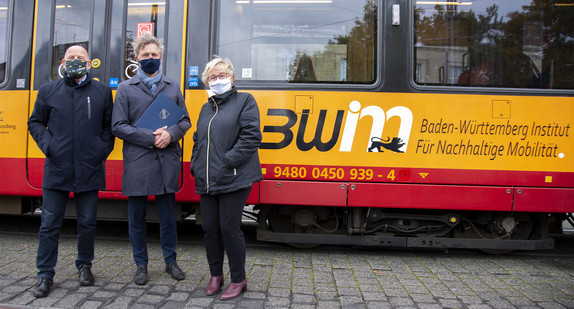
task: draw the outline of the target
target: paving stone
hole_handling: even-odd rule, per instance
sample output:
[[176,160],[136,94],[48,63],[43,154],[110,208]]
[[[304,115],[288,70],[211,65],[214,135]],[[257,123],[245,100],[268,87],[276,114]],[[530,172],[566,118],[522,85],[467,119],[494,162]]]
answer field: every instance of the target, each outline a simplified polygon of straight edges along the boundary
[[487,304],[470,304],[466,306],[468,307],[466,308],[471,309],[492,309],[494,308]]
[[314,294],[314,290],[313,287],[303,286],[293,286],[291,290],[292,294],[303,294],[310,295]]
[[116,297],[111,303],[107,304],[106,303],[106,308],[129,308],[130,304],[135,300],[133,297],[119,296],[121,297]]
[[314,304],[315,302],[315,296],[312,294],[299,294],[293,293],[291,299],[292,297],[292,303],[295,304]]
[[161,303],[164,299],[164,296],[160,295],[144,294],[138,299],[138,303],[144,303],[157,304]]
[[[371,280],[370,282],[362,283],[364,284],[359,284],[359,290],[362,292],[383,292],[383,290],[379,284],[375,281]],[[374,285],[373,283],[374,281]]]
[[266,295],[266,293],[260,292],[256,292],[248,290],[243,294],[243,298],[256,299],[265,299]]
[[291,294],[291,290],[289,289],[277,288],[269,288],[267,294],[267,296],[272,297],[286,297],[286,298],[290,297]]
[[[103,302],[97,301],[87,301],[82,304],[82,309],[96,309],[103,305]],[[143,308],[143,306],[141,307],[137,307],[139,308]]]
[[[366,301],[365,304],[368,309],[386,309],[393,308],[391,304],[389,302],[373,301]],[[420,307],[423,308],[425,307]]]
[[452,299],[438,298],[438,302],[445,308],[463,308],[465,307],[463,303],[460,300],[456,299]]
[[385,296],[386,295],[390,297],[392,296],[407,297],[408,295],[408,294],[406,290],[402,288],[388,288],[384,289]]
[[329,309],[338,308],[340,307],[340,303],[337,301],[318,300],[315,306],[316,309]]
[[315,309],[315,305],[313,304],[292,304],[290,308],[295,309]]
[[365,301],[388,301],[388,297],[383,293],[371,292],[363,292],[361,295]]
[[530,300],[525,297],[507,297],[508,302],[509,301],[516,306],[520,307],[529,306],[536,306],[536,304]]
[[427,304],[432,303],[438,303],[438,300],[437,302],[436,298],[429,294],[410,294],[411,299],[416,303],[423,303]]
[[158,308],[163,309],[179,309],[183,307],[184,307],[184,303],[180,302],[172,301],[167,301]]
[[185,302],[190,297],[190,293],[178,292],[173,292],[175,293],[171,293],[167,299],[168,301],[179,302]]
[[266,308],[289,308],[291,303],[290,298],[278,297],[267,297],[265,304],[264,304]]
[[315,291],[329,291],[336,292],[337,290],[337,286],[334,284],[328,284],[316,283],[314,286]]
[[507,309],[516,308],[518,308],[508,301],[504,300],[500,300],[498,301],[488,301],[487,303],[494,308]]
[[191,297],[186,305],[186,307],[190,307],[196,306],[204,308],[206,308],[213,303],[214,299],[213,297],[206,297],[198,298],[192,297],[192,299]]
[[[166,274],[159,241],[149,243],[150,261],[148,267],[149,283],[140,287],[132,282],[135,269],[129,240],[97,240],[93,270],[96,276],[96,285],[88,287],[79,286],[75,265],[76,241],[74,237],[62,238],[54,286],[49,297],[37,299],[30,293],[36,282],[35,256],[37,248],[37,236],[26,235],[8,236],[0,232],[0,296],[0,307],[5,304],[27,308],[210,308],[354,308],[486,308],[574,308],[574,260],[569,256],[530,255],[494,256],[450,251],[448,255],[431,251],[407,252],[403,250],[358,249],[343,247],[329,247],[306,250],[293,249],[281,246],[264,246],[248,247],[246,262],[248,276],[248,290],[237,299],[226,301],[219,300],[219,295],[207,297],[204,289],[210,277],[203,244],[179,244],[178,249],[178,263],[186,273],[186,280],[176,281]],[[229,283],[229,265],[225,258],[224,267],[227,287]]]
[[352,306],[357,305],[365,303],[364,302],[363,298],[360,296],[340,295],[339,300],[341,304],[342,307]]
[[265,299],[240,299],[242,300],[238,303],[236,308],[255,309],[260,308],[264,308]]
[[316,290],[315,295],[317,301],[321,300],[322,301],[333,301],[338,300],[338,296],[337,292],[336,292],[317,291]]

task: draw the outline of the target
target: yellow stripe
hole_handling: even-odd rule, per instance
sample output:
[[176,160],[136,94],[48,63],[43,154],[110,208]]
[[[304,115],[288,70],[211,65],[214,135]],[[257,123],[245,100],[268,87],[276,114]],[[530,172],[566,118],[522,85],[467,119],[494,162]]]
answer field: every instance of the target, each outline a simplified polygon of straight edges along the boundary
[[[29,96],[29,91],[25,90],[10,90],[6,91],[0,91],[0,158],[26,158],[27,128],[27,122],[28,118],[24,114],[27,110],[27,104]],[[31,138],[29,140],[33,145],[29,148],[35,148],[35,144]]]
[[34,17],[33,32],[32,52],[31,73],[31,79],[29,85],[30,83],[31,90],[35,89],[34,88],[35,62],[36,41],[37,29],[37,19],[39,14],[38,13],[38,5],[39,1],[35,1]]
[[[309,166],[314,165],[410,168],[463,169],[531,171],[574,172],[574,97],[564,97],[500,95],[354,92],[334,91],[283,91],[249,90],[258,103],[261,119],[261,129],[272,126],[278,130],[263,131],[263,142],[276,144],[286,139],[286,135],[277,131],[287,131],[291,134],[290,142],[281,149],[259,149],[261,164],[282,164],[294,166]],[[297,144],[298,135],[302,134],[304,144],[315,140],[321,110],[326,114],[320,142],[327,143],[334,135],[335,121],[338,110],[343,112],[336,142],[331,148],[320,151],[314,146],[307,150],[301,150]],[[187,91],[188,109],[192,123],[196,123],[201,107],[206,100],[206,92],[202,90]],[[404,154],[385,148],[376,148],[373,153],[367,150],[374,145],[372,138],[377,137],[376,142],[390,142],[392,138],[401,136]],[[268,115],[269,109],[280,109],[297,116],[296,123],[288,129],[284,129],[288,119],[284,116]],[[185,140],[185,159],[191,156],[192,139]],[[412,125],[406,127],[410,122],[409,117],[394,116],[400,111],[400,115],[412,114]],[[350,143],[342,143],[345,130],[348,134]],[[304,126],[302,110],[309,110]],[[372,132],[373,124],[379,124],[379,131]],[[361,109],[352,114],[353,105]],[[357,120],[354,126],[351,121],[354,116]],[[405,134],[399,134],[402,124]]]
[[186,60],[185,62],[186,56],[186,50],[187,18],[187,9],[188,1],[184,1],[183,25],[182,42],[182,49],[181,70],[181,78],[180,87],[183,95],[184,93],[184,86],[186,83],[185,76],[186,76],[185,72],[186,72],[185,68]]

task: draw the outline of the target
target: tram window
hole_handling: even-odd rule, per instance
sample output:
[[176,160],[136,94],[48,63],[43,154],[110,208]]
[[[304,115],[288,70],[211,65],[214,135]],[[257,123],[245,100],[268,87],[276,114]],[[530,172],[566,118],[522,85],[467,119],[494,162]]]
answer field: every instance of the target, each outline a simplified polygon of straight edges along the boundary
[[374,0],[287,1],[221,0],[216,51],[220,56],[230,58],[236,68],[236,80],[312,83],[372,83],[376,80],[377,16],[377,7]]
[[90,35],[90,25],[92,6],[92,0],[57,0],[55,7],[55,16],[53,40],[52,53],[52,80],[58,79],[63,77],[64,71],[61,61],[64,58],[67,48],[74,45],[78,45],[82,46],[88,50],[88,43]]
[[4,82],[6,74],[7,61],[8,57],[8,50],[9,46],[8,41],[8,19],[9,5],[8,0],[0,0],[0,84]]
[[572,24],[574,17],[574,0],[525,0],[507,1],[485,0],[448,0],[446,1],[416,1],[414,13],[415,23],[414,35],[415,63],[415,82],[424,85],[437,85],[483,87],[563,89],[574,89],[574,34]]
[[152,34],[162,41],[164,37],[166,4],[166,1],[146,0],[129,0],[128,3],[126,31],[125,37],[124,68],[124,72],[123,80],[128,79],[135,75],[137,64],[133,47],[134,41],[144,32],[148,32]]

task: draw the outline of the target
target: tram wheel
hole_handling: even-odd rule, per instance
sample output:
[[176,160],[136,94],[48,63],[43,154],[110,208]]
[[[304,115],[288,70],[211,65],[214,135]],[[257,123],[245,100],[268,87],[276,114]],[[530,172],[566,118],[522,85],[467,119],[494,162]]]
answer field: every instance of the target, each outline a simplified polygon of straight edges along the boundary
[[[272,231],[280,233],[307,233],[312,234],[313,230],[311,229],[307,229],[296,223],[295,217],[308,223],[313,212],[307,208],[294,206],[282,206],[278,207],[270,207],[268,216],[269,224]],[[300,249],[309,249],[319,247],[321,244],[305,243],[298,243],[288,242],[287,245]]]
[[[534,226],[534,221],[532,217],[528,215],[528,220],[523,220],[516,223],[512,217],[498,217],[491,221],[488,227],[489,233],[484,236],[490,239],[495,239],[500,238],[503,231],[510,232],[508,231],[513,231],[509,239],[516,240],[527,240],[531,238],[532,233]],[[512,249],[479,249],[485,253],[495,255],[501,255],[510,253],[516,250]]]

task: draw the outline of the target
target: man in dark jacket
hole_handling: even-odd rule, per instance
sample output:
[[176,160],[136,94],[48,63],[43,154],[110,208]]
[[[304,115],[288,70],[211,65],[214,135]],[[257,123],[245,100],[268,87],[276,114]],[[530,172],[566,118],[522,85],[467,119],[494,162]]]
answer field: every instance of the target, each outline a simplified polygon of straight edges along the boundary
[[102,83],[92,79],[87,70],[92,66],[86,49],[80,46],[73,46],[68,48],[62,61],[65,66],[66,76],[62,79],[40,86],[33,112],[28,121],[28,127],[31,135],[46,157],[44,169],[42,213],[37,256],[38,282],[33,291],[35,297],[44,297],[49,295],[55,273],[54,268],[57,262],[59,233],[64,217],[68,197],[72,191],[76,200],[78,254],[75,264],[79,271],[80,284],[84,286],[94,285],[94,279],[91,269],[94,252],[98,191],[105,188],[105,169],[104,162],[113,149],[114,139],[111,130],[111,120],[113,105],[111,89]]

